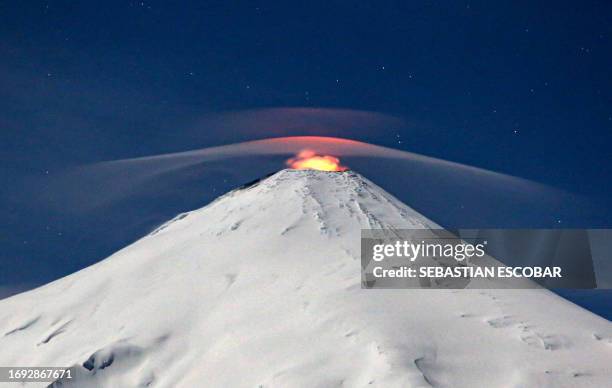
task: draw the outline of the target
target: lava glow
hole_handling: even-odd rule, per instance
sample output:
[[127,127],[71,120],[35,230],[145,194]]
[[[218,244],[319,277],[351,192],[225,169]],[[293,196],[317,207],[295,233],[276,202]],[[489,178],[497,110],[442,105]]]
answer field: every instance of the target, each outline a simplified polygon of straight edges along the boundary
[[340,161],[337,157],[325,155],[318,155],[313,150],[306,149],[299,152],[295,157],[291,158],[286,161],[287,166],[293,169],[304,170],[336,171],[346,171],[348,168],[340,164]]

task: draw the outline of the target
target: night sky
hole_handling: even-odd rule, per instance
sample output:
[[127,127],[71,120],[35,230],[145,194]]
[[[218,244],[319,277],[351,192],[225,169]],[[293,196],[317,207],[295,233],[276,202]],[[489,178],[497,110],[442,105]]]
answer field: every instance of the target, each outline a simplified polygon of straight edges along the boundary
[[[198,207],[234,186],[220,176],[183,189],[192,194],[190,202],[133,199],[92,215],[76,215],[34,200],[44,183],[68,168],[101,161],[180,151],[281,135],[303,135],[305,130],[292,128],[270,133],[263,127],[238,131],[206,124],[205,118],[222,112],[283,107],[346,109],[379,112],[402,118],[407,125],[364,131],[306,128],[307,134],[341,136],[476,166],[536,181],[584,197],[602,209],[595,215],[585,214],[578,227],[612,227],[611,151],[612,147],[612,3],[607,1],[517,1],[497,2],[483,1],[349,2],[328,0],[296,3],[234,2],[182,2],[180,6],[166,2],[5,2],[0,5],[0,171],[0,206],[3,216],[0,232],[0,297],[56,279],[98,261],[177,212]],[[581,293],[577,301],[599,313],[612,317],[610,294]],[[58,206],[71,208],[68,200]]]

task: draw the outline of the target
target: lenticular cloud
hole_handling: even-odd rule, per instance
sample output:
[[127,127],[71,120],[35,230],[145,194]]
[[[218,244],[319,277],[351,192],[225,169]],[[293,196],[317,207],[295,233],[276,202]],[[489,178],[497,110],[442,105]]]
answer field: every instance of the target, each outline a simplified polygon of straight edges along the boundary
[[[409,191],[412,202],[424,199],[427,206],[439,207],[432,198],[439,198],[438,202],[452,202],[453,198],[463,198],[463,202],[478,197],[496,198],[509,197],[528,201],[535,198],[550,200],[559,194],[555,191],[533,182],[489,170],[409,152],[348,139],[316,136],[297,136],[272,138],[199,149],[181,152],[103,162],[77,168],[66,173],[56,181],[54,187],[61,192],[71,191],[70,195],[76,196],[76,200],[70,202],[90,206],[108,205],[138,195],[154,195],[151,183],[167,186],[177,185],[173,180],[178,176],[182,177],[181,185],[188,185],[188,180],[216,172],[238,179],[253,179],[284,167],[288,157],[294,162],[304,156],[305,149],[314,156],[328,156],[333,159],[324,160],[317,159],[317,163],[338,160],[337,166],[328,170],[344,169],[337,158],[342,158],[342,163],[377,181],[389,180],[400,185],[399,189]],[[329,165],[325,165],[315,169],[327,169]],[[191,171],[186,179],[184,171]],[[259,166],[265,166],[266,170],[259,170]]]

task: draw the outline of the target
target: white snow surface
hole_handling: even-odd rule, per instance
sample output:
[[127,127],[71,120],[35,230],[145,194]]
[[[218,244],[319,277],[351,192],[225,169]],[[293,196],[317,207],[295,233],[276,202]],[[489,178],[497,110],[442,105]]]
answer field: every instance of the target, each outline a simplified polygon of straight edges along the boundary
[[[96,264],[37,289],[0,301],[0,366],[77,366],[76,380],[56,382],[56,386],[75,387],[557,387],[612,387],[612,324],[546,290],[365,290],[360,285],[360,228],[404,228],[436,225],[357,173],[284,170],[252,186],[234,190],[201,209],[179,215],[149,235]],[[50,383],[29,383],[25,386],[45,386]]]

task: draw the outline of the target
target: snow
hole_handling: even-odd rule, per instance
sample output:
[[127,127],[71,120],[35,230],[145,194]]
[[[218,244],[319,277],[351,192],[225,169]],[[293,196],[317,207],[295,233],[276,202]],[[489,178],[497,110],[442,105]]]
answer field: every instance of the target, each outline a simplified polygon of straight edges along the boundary
[[[610,322],[576,306],[546,290],[364,290],[360,284],[360,228],[438,227],[357,173],[284,170],[249,187],[234,190],[201,209],[179,215],[155,231],[95,265],[37,289],[0,301],[0,366],[75,366],[78,371],[75,381],[61,381],[63,387],[363,387],[457,387],[610,386],[612,379],[612,326]],[[29,383],[25,386],[45,386],[49,383]]]

